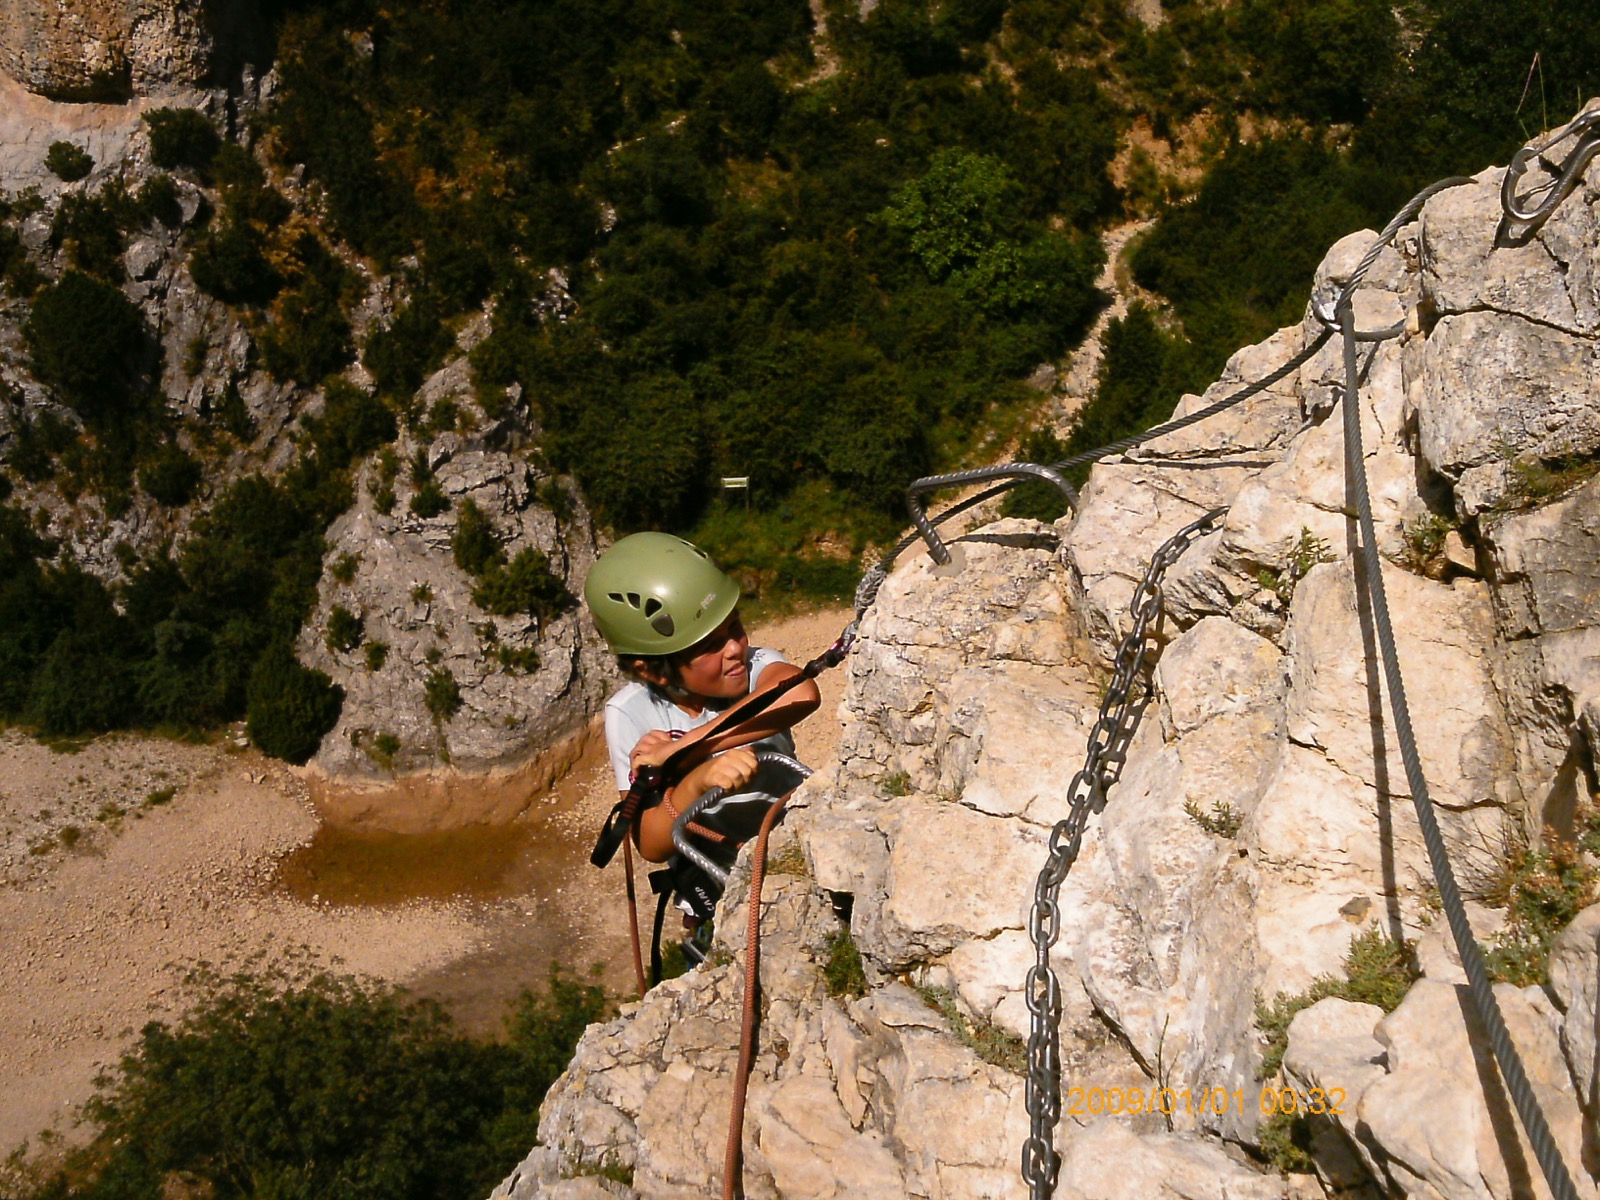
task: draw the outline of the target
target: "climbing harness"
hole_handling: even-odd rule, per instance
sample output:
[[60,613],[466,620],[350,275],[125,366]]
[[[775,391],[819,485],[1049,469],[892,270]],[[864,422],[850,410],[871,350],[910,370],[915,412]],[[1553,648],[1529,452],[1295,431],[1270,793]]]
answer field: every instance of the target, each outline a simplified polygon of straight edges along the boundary
[[[1524,236],[1539,227],[1572,190],[1584,170],[1600,150],[1600,107],[1580,114],[1545,138],[1537,140],[1517,152],[1506,169],[1501,188],[1501,205],[1508,225],[1512,225],[1517,235]],[[1516,191],[1534,158],[1548,162],[1552,149],[1569,139],[1574,143],[1564,163],[1550,163],[1551,180],[1521,195]],[[1527,203],[1541,192],[1543,198],[1531,204]]]
[[[1337,332],[1342,336],[1345,378],[1342,400],[1347,498],[1357,517],[1359,534],[1358,587],[1377,633],[1389,703],[1406,774],[1450,929],[1501,1074],[1555,1200],[1575,1200],[1577,1195],[1498,1007],[1481,952],[1470,928],[1423,776],[1412,729],[1381,572],[1362,454],[1356,345],[1386,340],[1404,333],[1404,325],[1369,332],[1355,329],[1352,298],[1383,250],[1433,195],[1471,181],[1453,177],[1422,190],[1385,226],[1328,308],[1311,305],[1321,330],[1279,368],[1195,413],[1050,465],[1019,463],[919,478],[908,487],[907,503],[914,528],[863,575],[854,598],[855,616],[833,646],[783,685],[740,702],[718,719],[718,731],[731,730],[757,715],[791,688],[845,659],[854,642],[861,618],[873,604],[896,559],[920,538],[940,566],[952,561],[937,527],[1031,478],[1053,483],[1075,510],[1078,498],[1065,473],[1205,421],[1286,378],[1316,355]],[[1061,930],[1060,889],[1079,853],[1089,817],[1103,811],[1108,790],[1117,782],[1151,692],[1147,661],[1162,610],[1162,583],[1166,573],[1194,543],[1221,530],[1228,509],[1215,508],[1177,531],[1157,548],[1129,603],[1131,627],[1119,644],[1108,688],[1089,738],[1084,764],[1068,785],[1067,815],[1050,830],[1047,861],[1038,876],[1027,925],[1036,956],[1023,985],[1030,1020],[1025,1087],[1029,1132],[1021,1151],[1021,1173],[1034,1200],[1053,1196],[1062,1159],[1052,1145],[1060,1114],[1060,986],[1049,959]],[[1548,217],[1600,149],[1600,109],[1581,114],[1538,147],[1527,146],[1513,158],[1501,189],[1506,219],[1535,228]],[[759,959],[759,910],[768,836],[786,803],[783,797],[767,810],[753,851],[741,1044],[724,1169],[724,1198],[735,1196],[739,1177],[744,1099],[754,1049]],[[634,820],[712,748],[710,736],[639,772],[627,795],[612,809],[590,859],[603,867],[626,841]],[[709,792],[676,819],[672,837],[681,857],[720,890],[728,874],[689,839],[707,832],[694,821],[718,796]],[[1531,160],[1571,137],[1576,144],[1535,206],[1515,191]],[[936,489],[1000,480],[929,518],[925,497]],[[637,919],[631,921],[638,966]]]

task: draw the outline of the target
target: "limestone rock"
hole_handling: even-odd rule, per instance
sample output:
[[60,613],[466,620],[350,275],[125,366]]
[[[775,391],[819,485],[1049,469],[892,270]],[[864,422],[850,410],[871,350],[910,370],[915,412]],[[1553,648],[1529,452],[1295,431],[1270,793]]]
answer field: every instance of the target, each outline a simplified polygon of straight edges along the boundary
[[1600,350],[1593,338],[1566,333],[1519,316],[1487,311],[1474,311],[1444,317],[1427,340],[1423,394],[1418,413],[1419,449],[1431,470],[1457,483],[1458,510],[1465,516],[1478,514],[1503,498],[1513,485],[1507,466],[1525,455],[1538,460],[1592,452],[1600,447],[1600,419],[1592,403],[1600,383]]
[[[330,526],[319,603],[300,638],[301,660],[325,671],[346,690],[340,724],[325,738],[314,765],[339,780],[372,779],[442,765],[469,772],[516,766],[582,728],[603,698],[609,675],[602,645],[575,604],[546,622],[529,613],[493,616],[474,603],[475,580],[455,564],[450,542],[461,510],[470,500],[487,516],[508,560],[526,547],[544,554],[552,571],[575,596],[597,552],[593,527],[570,481],[538,473],[517,455],[492,448],[484,430],[475,438],[446,433],[425,446],[398,445],[401,459],[419,449],[437,462],[436,477],[453,507],[428,519],[409,512],[406,487],[387,514],[376,508],[377,463],[368,463],[357,480],[357,503]],[[428,704],[428,680],[447,676],[460,688],[460,711],[445,714]],[[362,622],[358,645],[330,646],[326,632],[336,607]],[[458,357],[435,374],[421,394],[470,386],[465,360]],[[570,515],[563,520],[537,499],[540,487],[565,491],[571,499]]]
[[252,34],[258,17],[254,0],[74,0],[6,0],[0,7],[0,69],[35,93],[61,100],[114,100],[205,84],[241,47],[228,43]]
[[1549,826],[1570,839],[1584,785],[1581,758],[1600,762],[1600,567],[1600,479],[1593,479],[1573,493],[1542,508],[1505,517],[1488,527],[1497,617],[1510,642],[1495,661],[1497,681],[1514,718],[1518,781],[1528,804],[1530,833]]
[[[1414,986],[1400,1007],[1377,1024],[1372,1044],[1381,1051],[1384,1070],[1375,1072],[1363,1061],[1372,1049],[1361,1039],[1355,1014],[1348,1017],[1345,1038],[1329,1037],[1327,1026],[1291,1029],[1290,1071],[1305,1083],[1316,1079],[1347,1092],[1334,1120],[1394,1192],[1407,1196],[1507,1200],[1513,1196],[1550,1194],[1500,1083],[1485,1034],[1462,986],[1424,981]],[[1569,1168],[1582,1164],[1582,1118],[1542,993],[1499,985],[1496,995],[1537,1097]],[[1596,1196],[1595,1182],[1578,1169],[1575,1181],[1580,1196]],[[1348,1071],[1336,1085],[1334,1072]]]
[[1600,1056],[1597,1052],[1597,1019],[1600,1015],[1600,905],[1592,906],[1583,911],[1557,939],[1551,954],[1549,966],[1551,992],[1562,1014],[1560,1033],[1562,1049],[1573,1080],[1578,1101],[1589,1121],[1594,1122],[1600,1112]]
[[1136,1200],[1147,1197],[1163,1200],[1212,1200],[1217,1197],[1244,1200],[1283,1200],[1288,1194],[1284,1182],[1274,1175],[1265,1175],[1230,1156],[1218,1143],[1189,1135],[1160,1133],[1139,1136],[1110,1118],[1103,1118],[1073,1132],[1065,1147],[1060,1175],[1061,1195],[1078,1200]]
[[[1229,505],[1227,519],[1167,571],[1151,639],[1150,696],[1100,813],[1085,812],[1081,845],[1055,900],[1060,934],[1048,956],[1061,997],[1062,1197],[1389,1196],[1494,1200],[1546,1194],[1465,1001],[1461,968],[1432,908],[1433,876],[1414,813],[1358,576],[1338,405],[1358,403],[1380,553],[1422,765],[1458,878],[1479,899],[1493,893],[1510,824],[1570,833],[1589,789],[1600,730],[1599,480],[1534,495],[1522,480],[1536,460],[1589,455],[1600,445],[1593,167],[1590,180],[1523,246],[1496,244],[1498,172],[1436,197],[1376,260],[1355,305],[1358,325],[1395,335],[1360,347],[1361,392],[1346,397],[1341,347],[1331,342],[1271,388],[1223,414],[1095,467],[1075,515],[1053,528],[1011,520],[961,535],[949,569],[911,552],[884,584],[851,663],[838,761],[799,789],[784,826],[815,878],[782,881],[762,905],[776,945],[745,1139],[748,1196],[1017,1195],[1024,1083],[1005,1068],[1007,1037],[1028,1032],[1026,981],[1034,963],[1035,887],[1099,713],[1105,666],[1130,624],[1127,603],[1158,544],[1211,508]],[[717,1182],[709,1116],[726,1081],[734,989],[723,966],[659,988],[629,1017],[590,1034],[550,1102],[516,1196],[549,1195],[564,1163],[627,1162],[642,1195],[701,1195]],[[1496,993],[1582,1196],[1595,1196],[1582,1123],[1596,1114],[1597,905],[1558,940],[1546,992],[1502,985]],[[1328,998],[1295,1016],[1279,1085],[1338,1101],[1309,1125],[1318,1178],[1266,1175],[1239,1150],[1263,1144],[1257,1005],[1341,972],[1353,937],[1372,928],[1415,943],[1424,974],[1394,1013]],[[1324,310],[1374,242],[1367,231],[1342,240],[1319,267],[1305,321],[1235,355],[1221,381],[1178,407],[1187,414],[1272,371],[1316,338]],[[1452,508],[1463,519],[1461,545],[1444,582],[1403,570],[1408,526]],[[869,990],[860,998],[826,997],[818,967],[843,918],[863,959]],[[1168,1089],[1243,1097],[1220,1108],[1127,1112],[1126,1097]],[[747,903],[736,881],[718,935],[736,951]],[[1117,1116],[1073,1109],[1093,1088],[1124,1103]],[[1506,917],[1473,901],[1468,922],[1486,940]]]

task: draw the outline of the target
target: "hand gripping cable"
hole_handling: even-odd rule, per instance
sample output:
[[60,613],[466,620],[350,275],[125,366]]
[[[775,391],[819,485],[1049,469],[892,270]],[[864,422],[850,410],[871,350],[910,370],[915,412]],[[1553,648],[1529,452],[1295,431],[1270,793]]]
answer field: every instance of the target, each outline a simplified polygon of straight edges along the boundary
[[[707,755],[704,739],[678,748],[660,764],[643,766],[638,770],[626,795],[613,806],[598,836],[590,857],[591,864],[599,868],[607,866],[627,837],[633,823],[644,809]],[[720,732],[732,730],[757,716],[802,682],[816,678],[823,671],[837,665],[847,656],[855,640],[859,621],[852,621],[831,647],[805,665],[800,672],[775,687],[758,692],[737,703],[720,716],[713,727]]]

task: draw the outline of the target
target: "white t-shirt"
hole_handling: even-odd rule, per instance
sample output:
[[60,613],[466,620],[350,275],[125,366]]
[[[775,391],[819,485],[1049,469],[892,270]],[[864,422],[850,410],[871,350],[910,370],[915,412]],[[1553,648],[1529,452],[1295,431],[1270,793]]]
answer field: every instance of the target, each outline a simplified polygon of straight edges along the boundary
[[[712,721],[744,697],[708,701],[699,715],[692,715],[675,704],[662,693],[638,681],[626,685],[608,700],[605,710],[605,729],[609,752],[619,791],[626,791],[630,785],[630,755],[644,734],[658,730],[688,732]],[[766,667],[787,661],[776,651],[764,648],[751,648],[748,661],[749,673],[748,693],[756,691]],[[773,750],[792,756],[795,751],[793,738],[786,730],[750,744],[752,751]]]

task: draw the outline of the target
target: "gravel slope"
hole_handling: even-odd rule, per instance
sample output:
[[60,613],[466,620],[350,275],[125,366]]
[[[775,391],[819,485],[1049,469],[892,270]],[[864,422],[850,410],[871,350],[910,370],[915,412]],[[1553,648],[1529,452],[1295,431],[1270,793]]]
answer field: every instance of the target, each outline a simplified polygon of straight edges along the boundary
[[[473,1029],[493,1030],[507,998],[557,960],[578,968],[597,961],[614,990],[632,988],[620,872],[595,873],[586,861],[594,832],[616,795],[597,749],[527,814],[538,848],[536,886],[498,902],[432,901],[373,907],[297,900],[270,885],[280,859],[310,841],[319,824],[297,773],[233,743],[202,747],[128,735],[100,739],[73,753],[55,752],[14,731],[0,733],[0,1010],[0,1154],[49,1126],[69,1135],[76,1106],[90,1095],[96,1070],[116,1059],[147,1020],[174,1017],[183,1005],[182,974],[195,961],[238,964],[293,952],[438,996]],[[799,616],[757,632],[758,640],[802,662],[831,643],[849,614],[830,611]],[[833,715],[843,686],[842,671],[823,677],[824,709],[797,730],[801,756],[815,767],[827,760],[839,731]]]

